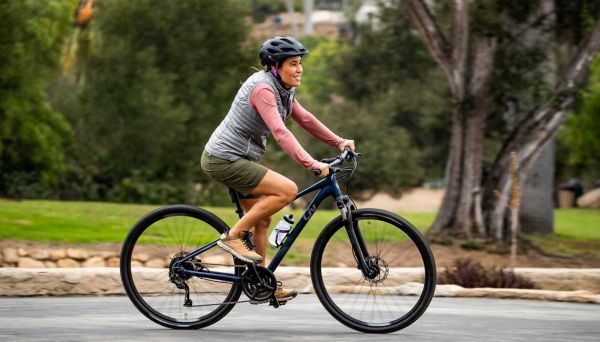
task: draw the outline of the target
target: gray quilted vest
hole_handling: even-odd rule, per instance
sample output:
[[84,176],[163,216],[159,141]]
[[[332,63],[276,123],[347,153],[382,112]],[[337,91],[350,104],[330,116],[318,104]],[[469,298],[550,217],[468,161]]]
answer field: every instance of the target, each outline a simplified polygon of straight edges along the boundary
[[249,99],[251,93],[255,86],[261,83],[268,84],[278,96],[276,96],[278,109],[284,123],[291,114],[292,103],[295,93],[295,88],[287,90],[280,84],[270,72],[260,71],[250,76],[243,84],[236,95],[229,112],[211,136],[205,147],[206,152],[215,157],[232,161],[244,158],[257,162],[262,160],[266,147],[267,137],[270,131],[258,112],[251,105]]

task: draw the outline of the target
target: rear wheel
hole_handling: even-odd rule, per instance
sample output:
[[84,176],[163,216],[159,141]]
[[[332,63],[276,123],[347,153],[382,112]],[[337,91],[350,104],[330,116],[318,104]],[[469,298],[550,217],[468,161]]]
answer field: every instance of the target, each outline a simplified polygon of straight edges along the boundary
[[[237,301],[241,293],[241,287],[235,284],[194,277],[181,272],[174,264],[193,251],[216,240],[227,228],[226,224],[213,214],[200,208],[182,205],[175,205],[158,209],[143,217],[132,229],[128,235],[122,248],[120,269],[122,281],[127,294],[135,306],[147,317],[157,323],[170,328],[189,329],[201,328],[213,324],[222,318],[233,308],[233,304],[222,304]],[[235,267],[235,261],[241,267],[242,264],[220,248],[214,247],[182,264],[183,268],[191,270],[217,270],[221,272],[240,274],[240,267]]]
[[406,220],[390,212],[374,209],[358,209],[352,213],[355,230],[362,236],[368,251],[367,264],[376,271],[368,276],[362,275],[345,226],[340,217],[330,222],[317,239],[311,256],[311,278],[318,298],[331,315],[346,326],[359,331],[373,333],[388,333],[402,329],[411,324],[424,313],[430,302],[434,293],[436,281],[436,271],[434,259],[429,247],[420,233]]

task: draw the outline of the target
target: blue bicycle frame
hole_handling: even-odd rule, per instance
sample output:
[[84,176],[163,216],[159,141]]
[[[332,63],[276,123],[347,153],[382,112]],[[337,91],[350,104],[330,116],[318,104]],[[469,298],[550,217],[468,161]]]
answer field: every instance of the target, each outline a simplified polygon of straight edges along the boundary
[[[303,215],[291,231],[270,263],[267,268],[274,273],[277,268],[294,242],[324,199],[330,196],[334,198],[338,204],[342,203],[343,197],[335,174],[331,173],[323,179],[302,191],[298,193],[295,199],[302,197],[307,194],[315,191],[320,190],[310,203]],[[203,278],[240,283],[242,278],[234,274],[212,271],[200,270],[202,271],[184,270],[186,274]],[[192,252],[177,263],[182,263],[187,261],[216,246],[218,240],[216,240]],[[236,195],[235,199],[240,219],[243,215],[243,211],[240,206],[239,199]],[[364,248],[364,243],[361,243],[361,250],[366,251]]]

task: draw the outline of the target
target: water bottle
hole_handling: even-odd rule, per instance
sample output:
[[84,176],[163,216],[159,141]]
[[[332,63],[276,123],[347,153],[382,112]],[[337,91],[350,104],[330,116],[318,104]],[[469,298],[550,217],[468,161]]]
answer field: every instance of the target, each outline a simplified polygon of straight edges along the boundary
[[284,215],[277,225],[274,228],[267,241],[274,247],[280,247],[283,241],[288,234],[294,222],[292,213],[288,215]]

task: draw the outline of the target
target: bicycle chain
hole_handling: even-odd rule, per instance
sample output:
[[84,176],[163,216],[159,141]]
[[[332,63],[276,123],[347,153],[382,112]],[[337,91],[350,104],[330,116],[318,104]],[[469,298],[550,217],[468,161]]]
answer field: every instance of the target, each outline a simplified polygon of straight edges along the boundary
[[[247,300],[235,301],[225,302],[210,304],[203,304],[193,305],[190,307],[204,307],[211,306],[228,305],[232,305],[240,303],[246,303],[252,301],[249,299]],[[236,265],[220,264],[206,263],[202,263],[202,265],[218,266],[222,266],[240,268],[244,268],[248,266],[242,265]],[[258,305],[267,303],[270,301],[266,301],[255,304]]]

